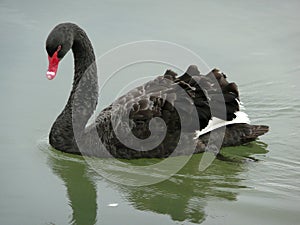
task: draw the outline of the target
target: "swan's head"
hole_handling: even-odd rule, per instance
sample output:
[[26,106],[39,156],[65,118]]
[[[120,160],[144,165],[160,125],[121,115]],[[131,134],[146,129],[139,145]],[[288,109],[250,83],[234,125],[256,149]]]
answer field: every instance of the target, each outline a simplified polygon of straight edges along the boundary
[[58,68],[59,63],[61,60],[71,48],[73,43],[73,30],[71,24],[67,23],[63,23],[56,26],[50,33],[46,41],[46,50],[48,54],[48,58],[49,62],[48,70],[46,74],[46,77],[50,80],[54,79],[56,75]]

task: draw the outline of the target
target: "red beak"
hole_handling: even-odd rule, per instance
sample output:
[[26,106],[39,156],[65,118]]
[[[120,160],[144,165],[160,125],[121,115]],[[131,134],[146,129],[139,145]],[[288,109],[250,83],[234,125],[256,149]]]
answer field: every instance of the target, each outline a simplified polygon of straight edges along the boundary
[[58,69],[58,65],[60,60],[57,55],[58,55],[58,51],[61,49],[59,47],[58,50],[54,53],[52,57],[48,56],[49,66],[48,65],[48,70],[46,74],[46,77],[50,80],[54,79],[56,75]]

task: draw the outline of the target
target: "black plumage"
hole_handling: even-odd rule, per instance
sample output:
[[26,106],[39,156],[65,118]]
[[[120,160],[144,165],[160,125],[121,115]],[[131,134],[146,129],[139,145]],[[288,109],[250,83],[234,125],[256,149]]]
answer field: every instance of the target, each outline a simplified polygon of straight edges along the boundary
[[[227,82],[226,75],[215,69],[206,75],[201,75],[197,67],[192,64],[182,76],[178,76],[175,72],[168,70],[162,75],[128,92],[102,111],[91,125],[87,126],[87,122],[93,114],[97,104],[98,94],[98,83],[96,63],[92,45],[85,32],[75,24],[69,23],[64,23],[56,26],[50,33],[46,42],[46,48],[50,58],[59,47],[58,57],[60,61],[71,48],[74,55],[75,68],[73,86],[67,104],[52,126],[49,137],[50,144],[58,150],[70,153],[81,154],[103,157],[113,156],[118,158],[167,157],[174,151],[179,142],[193,144],[197,148],[192,153],[205,151],[209,137],[209,133],[203,135],[196,139],[192,138],[196,130],[205,128],[213,117],[228,120],[235,119],[235,112],[239,111],[239,92],[236,84]],[[245,124],[234,124],[227,126],[222,146],[233,146],[243,144],[254,140],[259,136],[268,131],[268,127]],[[178,151],[176,155],[190,154],[189,149]],[[157,140],[161,140],[154,148],[146,149]],[[159,118],[163,120],[165,125],[160,122],[152,123],[155,119]],[[218,131],[213,134],[218,136]]]

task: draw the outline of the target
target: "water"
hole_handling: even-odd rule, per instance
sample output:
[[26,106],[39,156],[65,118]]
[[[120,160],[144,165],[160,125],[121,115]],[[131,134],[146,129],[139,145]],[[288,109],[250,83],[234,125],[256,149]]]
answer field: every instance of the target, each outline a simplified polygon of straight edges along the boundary
[[[298,85],[300,68],[299,61],[299,1],[256,1],[249,3],[230,1],[207,2],[187,1],[142,2],[138,1],[108,1],[70,2],[52,1],[47,2],[21,1],[14,2],[5,0],[0,3],[1,30],[0,53],[1,71],[0,96],[2,106],[1,111],[0,145],[2,153],[0,159],[0,224],[155,224],[299,224],[300,181],[299,144],[298,132],[300,127],[299,116],[300,106]],[[97,174],[78,156],[70,156],[52,150],[47,143],[46,138],[52,123],[64,105],[70,89],[72,77],[72,58],[70,54],[61,63],[57,79],[51,82],[46,80],[47,57],[44,49],[46,37],[53,26],[61,21],[74,21],[86,29],[93,43],[97,56],[121,44],[138,40],[151,39],[170,41],[185,46],[199,55],[212,67],[217,66],[228,74],[229,79],[239,84],[242,100],[253,123],[270,125],[271,131],[249,146],[222,149],[224,155],[233,158],[234,163],[217,160],[204,172],[197,171],[201,155],[194,155],[186,166],[170,179],[154,185],[141,187],[129,187],[110,182]],[[158,162],[155,160],[138,160],[130,163],[142,164]],[[164,72],[160,67],[154,67],[152,76]],[[101,74],[101,80],[105,79],[106,74]],[[107,206],[116,203],[116,207]]]

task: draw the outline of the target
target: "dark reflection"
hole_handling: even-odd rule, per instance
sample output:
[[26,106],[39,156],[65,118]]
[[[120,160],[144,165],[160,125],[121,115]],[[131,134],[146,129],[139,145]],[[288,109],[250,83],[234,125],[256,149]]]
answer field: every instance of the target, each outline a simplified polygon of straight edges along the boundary
[[91,177],[87,173],[87,165],[81,156],[66,155],[51,149],[51,153],[49,156],[49,164],[53,171],[64,183],[67,189],[67,194],[72,211],[72,216],[70,224],[83,225],[93,225],[96,223],[97,213],[97,197],[96,186]]
[[[186,166],[170,179],[154,185],[143,187],[136,187],[118,186],[125,194],[127,199],[136,209],[169,215],[175,221],[189,221],[195,223],[200,223],[205,220],[205,208],[207,200],[212,199],[227,200],[234,201],[237,197],[237,189],[246,188],[241,183],[242,178],[238,175],[247,168],[245,161],[249,160],[250,155],[257,154],[262,154],[266,153],[266,144],[255,142],[249,145],[232,148],[226,148],[222,150],[222,154],[231,161],[214,160],[213,164],[204,172],[197,171],[202,154],[197,154],[192,157]],[[239,154],[235,154],[238,150]]]
[[[202,154],[196,154],[190,160],[176,175],[165,181],[154,185],[139,187],[132,187],[109,183],[114,187],[123,193],[128,202],[138,210],[147,211],[168,215],[175,221],[189,221],[195,223],[200,223],[205,220],[205,210],[206,202],[211,199],[235,201],[237,197],[238,189],[246,187],[242,185],[242,173],[246,171],[248,161],[257,161],[250,155],[259,154],[264,154],[267,152],[265,144],[260,142],[254,142],[246,146],[242,146],[231,148],[224,148],[221,153],[226,157],[226,161],[220,160],[215,160],[209,168],[203,172],[197,171]],[[95,224],[97,216],[97,205],[96,186],[92,178],[91,174],[87,173],[89,169],[82,157],[63,154],[50,150],[55,153],[49,155],[49,164],[56,175],[63,180],[67,189],[70,205],[73,211],[71,224],[83,225]],[[137,165],[142,165],[151,161],[156,162],[156,159],[138,160],[132,160],[127,162]],[[101,179],[101,183],[105,180]]]

